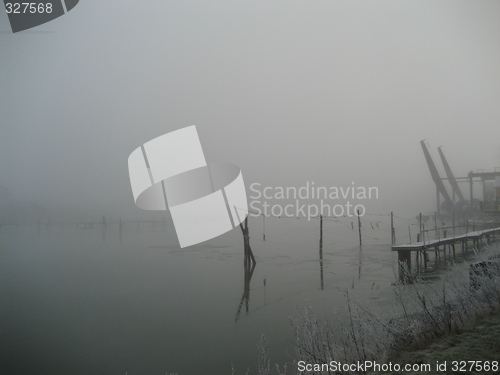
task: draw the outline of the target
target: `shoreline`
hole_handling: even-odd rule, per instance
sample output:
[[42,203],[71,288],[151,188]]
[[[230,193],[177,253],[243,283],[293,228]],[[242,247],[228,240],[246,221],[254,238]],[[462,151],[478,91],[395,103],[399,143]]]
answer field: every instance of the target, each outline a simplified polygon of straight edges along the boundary
[[[459,372],[451,370],[453,361],[477,361],[487,362],[500,361],[500,309],[497,309],[489,314],[477,320],[473,327],[465,330],[447,334],[429,342],[422,348],[403,352],[391,359],[391,361],[402,364],[413,363],[427,363],[434,366],[438,361],[441,364],[446,362],[446,372],[434,370],[425,373],[428,374],[454,374]],[[495,371],[484,371],[465,371],[469,374],[482,374],[495,373]],[[412,375],[418,374],[418,372],[405,372],[405,374]],[[386,374],[396,374],[394,371]]]

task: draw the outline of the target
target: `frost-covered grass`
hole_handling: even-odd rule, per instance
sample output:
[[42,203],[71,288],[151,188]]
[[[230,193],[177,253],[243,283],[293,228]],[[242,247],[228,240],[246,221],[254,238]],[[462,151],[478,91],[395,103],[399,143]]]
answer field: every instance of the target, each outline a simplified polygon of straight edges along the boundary
[[[304,361],[310,363],[327,363],[333,360],[345,363],[372,360],[382,363],[387,363],[405,351],[423,348],[436,338],[473,327],[479,319],[500,309],[500,277],[485,273],[471,276],[463,266],[450,264],[450,270],[436,282],[428,283],[420,279],[409,285],[394,284],[395,304],[390,313],[382,313],[371,307],[364,306],[351,298],[346,290],[345,295],[348,312],[348,320],[342,323],[341,329],[335,329],[340,322],[333,317],[328,320],[319,320],[310,307],[297,308],[295,316],[290,319],[295,339],[296,353],[296,362],[282,368],[270,365],[269,353],[266,339],[263,336],[258,346],[260,353],[258,375],[274,375],[297,374],[297,361]],[[475,252],[474,262],[500,257],[500,243],[485,246],[480,252]],[[479,284],[479,288],[471,288],[472,283]],[[307,374],[331,374],[331,372],[312,373]],[[233,375],[237,375],[233,368]]]
[[[431,364],[448,362],[448,370],[451,370],[452,361],[479,361],[477,363],[492,365],[493,361],[498,360],[499,356],[500,342],[500,337],[497,332],[500,332],[500,314],[493,314],[482,319],[473,329],[458,333],[449,334],[435,340],[421,349],[405,351],[399,356],[394,359],[393,363],[427,363]],[[444,374],[434,367],[431,371],[424,373],[430,375]],[[404,372],[408,375],[415,375],[422,374],[422,372]],[[491,368],[489,372],[485,370],[483,373],[494,373]]]

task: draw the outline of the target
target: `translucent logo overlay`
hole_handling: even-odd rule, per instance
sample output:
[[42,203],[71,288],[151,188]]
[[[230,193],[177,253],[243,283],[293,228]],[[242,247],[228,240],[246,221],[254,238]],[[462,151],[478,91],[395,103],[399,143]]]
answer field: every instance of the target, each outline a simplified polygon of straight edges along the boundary
[[211,239],[229,231],[240,224],[248,214],[247,196],[241,171],[235,164],[207,163],[200,142],[196,128],[194,125],[162,135],[147,142],[133,151],[128,158],[129,176],[135,204],[140,208],[147,210],[170,210],[181,248],[197,244]]

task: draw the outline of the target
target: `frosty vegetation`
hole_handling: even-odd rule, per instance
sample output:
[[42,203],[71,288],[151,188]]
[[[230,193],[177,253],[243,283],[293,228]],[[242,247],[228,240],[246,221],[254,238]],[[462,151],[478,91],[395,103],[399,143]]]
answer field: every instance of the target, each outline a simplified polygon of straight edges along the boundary
[[[295,316],[290,319],[295,339],[296,353],[295,362],[282,366],[277,365],[271,366],[267,341],[263,335],[258,345],[259,355],[258,375],[281,375],[300,374],[297,369],[297,361],[304,361],[310,363],[327,363],[332,360],[350,363],[369,360],[387,363],[403,351],[422,348],[431,340],[449,333],[459,332],[474,326],[478,319],[500,310],[500,278],[497,272],[491,271],[468,274],[461,265],[450,264],[450,269],[439,281],[430,283],[418,278],[411,285],[394,284],[395,305],[390,314],[383,314],[370,307],[366,307],[352,299],[346,290],[345,295],[348,312],[348,320],[340,331],[335,325],[335,320],[319,320],[310,307],[297,308]],[[474,259],[468,263],[500,258],[500,243],[485,246],[480,252],[475,251]],[[306,374],[336,374],[328,372],[309,372]],[[232,375],[240,375],[233,367]],[[248,369],[245,375],[253,375]]]

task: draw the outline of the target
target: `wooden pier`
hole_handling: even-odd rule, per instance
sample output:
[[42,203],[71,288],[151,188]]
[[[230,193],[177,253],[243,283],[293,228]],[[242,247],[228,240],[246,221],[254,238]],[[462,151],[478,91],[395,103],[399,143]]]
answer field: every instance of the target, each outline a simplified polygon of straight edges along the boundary
[[407,281],[411,276],[412,267],[411,262],[413,251],[415,254],[417,274],[422,268],[425,272],[428,268],[429,258],[429,253],[434,251],[435,259],[435,264],[442,260],[446,260],[447,255],[454,259],[456,255],[456,245],[460,246],[462,253],[466,253],[468,248],[469,242],[472,242],[472,246],[477,248],[485,238],[488,244],[496,235],[500,235],[500,227],[474,231],[466,233],[466,234],[438,239],[428,240],[407,244],[397,245],[392,246],[392,251],[398,251],[398,262],[400,266],[399,277],[401,281]]

